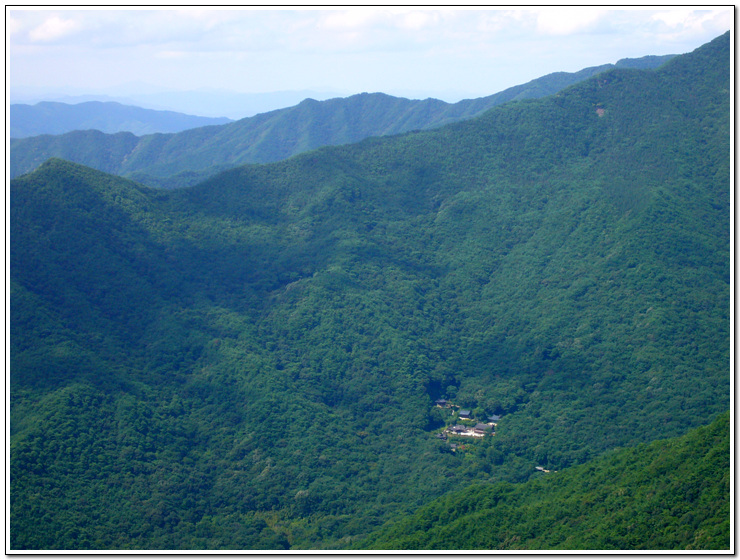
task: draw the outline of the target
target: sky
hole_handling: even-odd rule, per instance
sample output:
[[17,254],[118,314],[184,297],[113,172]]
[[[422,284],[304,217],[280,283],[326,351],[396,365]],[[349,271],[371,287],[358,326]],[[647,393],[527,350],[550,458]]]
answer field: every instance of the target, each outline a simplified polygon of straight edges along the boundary
[[251,93],[296,90],[330,91],[343,95],[376,91],[416,98],[435,97],[452,102],[468,97],[483,97],[555,71],[574,71],[627,58],[689,52],[732,28],[733,7],[690,6],[645,8],[603,7],[476,8],[472,9],[401,7],[198,9],[182,6],[177,9],[41,8],[6,6],[6,75],[10,93],[24,91],[124,94],[212,89]]

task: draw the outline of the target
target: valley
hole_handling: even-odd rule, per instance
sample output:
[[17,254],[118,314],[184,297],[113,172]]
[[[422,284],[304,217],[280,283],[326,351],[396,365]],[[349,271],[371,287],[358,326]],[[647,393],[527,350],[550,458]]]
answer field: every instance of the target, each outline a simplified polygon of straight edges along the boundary
[[[151,137],[78,131],[46,141],[11,142],[11,165],[19,165],[9,186],[10,549],[25,550],[265,550],[726,549],[730,548],[731,272],[730,32],[699,48],[650,68],[612,67],[549,94],[496,105],[461,120],[367,137],[320,142],[260,164],[227,158],[254,149],[247,134],[222,135],[246,122]],[[491,435],[436,437],[449,427],[490,423]],[[324,107],[308,101],[284,116],[291,130]],[[368,94],[352,100],[367,108],[401,101]],[[162,177],[161,184],[138,180],[144,175]],[[88,159],[70,162],[72,150]]]

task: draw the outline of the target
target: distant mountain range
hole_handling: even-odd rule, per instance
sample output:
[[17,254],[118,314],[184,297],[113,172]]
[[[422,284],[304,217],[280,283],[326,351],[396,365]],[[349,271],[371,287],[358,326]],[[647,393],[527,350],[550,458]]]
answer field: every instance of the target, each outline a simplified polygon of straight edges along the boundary
[[140,136],[157,133],[175,133],[202,126],[227,124],[232,120],[224,117],[218,118],[196,116],[170,111],[153,110],[111,102],[92,101],[75,104],[44,101],[34,105],[10,104],[10,138],[22,138],[40,135],[57,135],[76,130],[87,130],[92,129],[111,134],[126,131]]
[[160,91],[147,84],[122,85],[119,89],[96,93],[78,92],[63,92],[56,90],[11,87],[9,94],[11,104],[35,104],[41,101],[51,101],[72,104],[77,104],[90,101],[113,102],[156,110],[163,110],[210,117],[226,117],[235,121],[261,113],[292,106],[307,98],[322,100],[349,95],[354,92],[324,91],[309,89],[250,93],[213,89],[203,89],[184,91]]
[[616,63],[587,68],[574,73],[557,72],[490,96],[451,104],[435,99],[411,100],[378,93],[366,93],[323,101],[307,99],[295,106],[257,115],[224,125],[193,129],[166,135],[149,135],[139,138],[130,133],[105,135],[92,130],[71,132],[58,136],[48,136],[11,140],[10,174],[12,178],[33,170],[50,157],[57,157],[92,167],[99,170],[131,178],[150,186],[169,188],[192,185],[220,171],[247,163],[265,163],[277,161],[324,146],[351,143],[373,136],[385,136],[416,130],[429,129],[477,116],[498,105],[512,101],[544,97],[612,68],[652,69],[671,59],[673,55],[620,60]]

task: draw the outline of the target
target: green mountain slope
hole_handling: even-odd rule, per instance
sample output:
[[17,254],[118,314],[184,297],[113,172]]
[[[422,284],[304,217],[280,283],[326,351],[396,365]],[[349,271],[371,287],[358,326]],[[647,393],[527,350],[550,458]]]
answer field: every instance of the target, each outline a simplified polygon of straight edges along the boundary
[[[683,434],[729,409],[729,33],[692,53],[674,59],[657,71],[611,70],[552,97],[501,106],[475,119],[431,130],[318,150],[280,162],[232,169],[189,189],[158,191],[69,162],[53,160],[10,184],[11,376],[10,546],[14,549],[346,549],[391,519],[410,514],[433,499],[476,482],[527,481],[537,465],[559,471],[616,448]],[[457,418],[433,404],[446,397],[478,418],[502,414],[494,436],[464,439],[456,451],[434,434]]]
[[379,531],[357,546],[369,549],[428,549],[613,550],[727,550],[731,549],[730,528],[730,418],[728,412],[707,427],[699,428],[682,437],[618,451],[559,473],[545,473],[524,484],[501,483],[490,485],[476,485],[436,500],[412,516]]
[[161,111],[145,109],[113,102],[100,102],[92,101],[76,104],[70,104],[54,102],[41,102],[34,105],[18,104],[11,104],[9,108],[11,138],[23,138],[47,134],[58,135],[77,130],[97,130],[110,134],[121,132],[130,132],[136,135],[159,133],[175,133],[191,128],[229,123],[230,119],[202,117],[169,111]]
[[93,132],[76,132],[55,137],[25,138],[11,141],[11,178],[34,169],[49,157],[58,157],[93,167],[100,170],[127,176],[150,185],[166,187],[192,185],[206,177],[226,168],[248,163],[263,163],[276,161],[326,145],[336,145],[355,142],[370,136],[381,136],[434,127],[478,115],[495,106],[513,100],[544,97],[610,68],[638,66],[653,69],[672,57],[666,56],[623,60],[614,65],[609,64],[585,69],[575,73],[555,73],[488,97],[449,104],[435,99],[409,100],[379,93],[363,94],[320,102],[308,99],[293,107],[269,112],[219,127],[206,127],[175,134],[148,135],[140,139],[127,138],[128,150],[119,153],[120,137],[103,137]]

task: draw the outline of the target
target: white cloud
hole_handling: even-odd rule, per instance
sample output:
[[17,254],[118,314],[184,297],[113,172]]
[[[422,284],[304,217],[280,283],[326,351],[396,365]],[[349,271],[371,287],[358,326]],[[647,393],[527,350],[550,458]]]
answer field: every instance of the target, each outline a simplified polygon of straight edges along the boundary
[[495,37],[501,33],[505,33],[514,31],[518,33],[521,28],[532,28],[532,22],[536,15],[529,11],[511,10],[495,10],[476,15],[471,27],[479,33],[487,35],[490,37]]
[[154,56],[159,59],[171,60],[180,59],[185,59],[189,54],[181,51],[164,50],[156,53]]
[[681,8],[658,12],[652,15],[650,19],[654,21],[660,22],[671,28],[682,27],[688,19],[693,18],[694,10],[690,9],[679,9]]
[[23,29],[23,25],[21,21],[14,17],[9,15],[6,20],[7,24],[6,29],[9,36],[12,37],[18,34]]
[[571,71],[628,57],[688,52],[732,27],[732,9],[655,8],[651,9],[608,8],[456,8],[390,7],[299,9],[58,9],[9,9],[7,15],[9,80],[28,85],[57,82],[71,85],[143,81],[166,82],[168,87],[206,81],[219,87],[261,91],[314,88],[348,91],[374,91],[382,89],[436,90],[458,88],[486,95],[550,72]]
[[398,27],[409,30],[418,31],[428,27],[436,25],[440,21],[440,16],[439,12],[423,11],[412,11],[401,16],[398,22]]
[[675,36],[689,36],[713,30],[720,33],[730,27],[732,22],[732,10],[728,8],[723,10],[695,10],[684,8],[658,11],[651,16],[651,21],[661,24],[663,31],[667,31]]
[[359,9],[355,10],[331,12],[321,15],[318,25],[322,28],[334,31],[354,31],[367,29],[375,26],[385,21],[388,16],[387,12],[369,9]]
[[54,16],[47,19],[40,25],[32,29],[29,33],[29,39],[34,42],[38,42],[47,43],[56,41],[72,34],[79,30],[80,26],[78,22],[72,19],[65,19],[58,16]]
[[342,11],[331,11],[320,14],[316,27],[332,32],[354,32],[368,36],[372,33],[416,33],[430,28],[439,26],[443,18],[444,11],[436,10],[400,9],[399,8],[375,9],[368,8]]
[[549,35],[568,35],[593,29],[596,24],[605,17],[608,12],[604,10],[595,9],[587,7],[560,7],[558,8],[545,8],[538,10],[537,21],[537,30],[541,33]]
[[[394,33],[399,16],[388,10],[362,8],[353,10],[318,12],[300,27],[300,31],[289,38],[290,50],[311,51],[330,53],[365,52],[379,48],[401,48]],[[404,41],[408,41],[410,37],[404,37]]]

